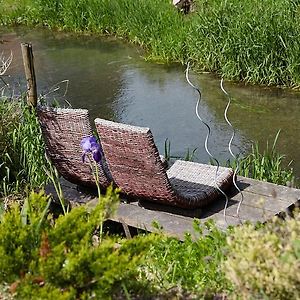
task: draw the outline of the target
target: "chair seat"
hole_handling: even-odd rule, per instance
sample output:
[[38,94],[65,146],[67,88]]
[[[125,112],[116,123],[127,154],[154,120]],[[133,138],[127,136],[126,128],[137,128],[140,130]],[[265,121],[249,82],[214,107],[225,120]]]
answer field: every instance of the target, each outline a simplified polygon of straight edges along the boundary
[[215,186],[217,186],[221,189],[232,183],[232,170],[228,168],[223,167],[219,167],[218,171],[216,176],[217,167],[215,166],[192,162],[187,161],[177,160],[167,172],[167,175],[172,186],[177,195],[181,197],[186,198],[187,200],[196,198],[198,202],[199,201],[209,198],[215,198],[219,193]]
[[159,203],[185,208],[192,209],[204,206],[217,199],[220,195],[219,189],[224,190],[232,184],[233,170],[226,168],[219,168],[217,178],[215,175],[218,167],[191,162],[177,160],[169,170],[166,169],[161,160],[150,129],[145,127],[141,127],[118,123],[107,120],[97,118],[95,121],[98,134],[99,134],[105,157],[111,174],[114,181],[124,194]]

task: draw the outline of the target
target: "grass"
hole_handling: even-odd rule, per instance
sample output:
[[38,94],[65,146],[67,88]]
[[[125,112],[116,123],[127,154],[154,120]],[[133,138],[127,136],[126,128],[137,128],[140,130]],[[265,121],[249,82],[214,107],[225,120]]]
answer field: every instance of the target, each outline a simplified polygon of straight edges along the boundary
[[277,152],[276,147],[277,142],[279,137],[280,131],[278,131],[274,139],[272,146],[270,147],[268,142],[264,151],[261,151],[257,142],[253,145],[250,153],[244,157],[238,159],[232,163],[229,163],[230,166],[235,169],[238,165],[239,171],[239,175],[252,178],[263,181],[267,181],[275,184],[293,186],[294,184],[295,178],[293,170],[290,166],[292,161],[287,164],[287,167],[284,163],[285,156]]
[[[226,246],[226,239],[227,233],[221,231],[215,226],[213,222],[207,222],[203,225],[196,221],[194,224],[195,232],[199,234],[199,239],[193,240],[188,234],[183,243],[173,239],[165,237],[161,238],[160,244],[150,248],[144,264],[142,268],[143,275],[159,290],[168,291],[175,287],[180,291],[188,291],[193,294],[198,296],[196,299],[207,297],[208,299],[218,293],[230,291],[232,287],[230,281],[228,281],[220,266],[225,259],[224,250]],[[206,231],[205,235],[202,234]]]
[[57,29],[78,32],[89,32],[97,34],[106,34],[119,36],[146,49],[147,53],[147,59],[169,62],[192,63],[197,70],[215,72],[226,78],[254,83],[295,87],[299,87],[300,81],[300,26],[299,1],[281,0],[250,1],[244,0],[195,0],[196,11],[189,15],[185,16],[178,12],[171,4],[169,0],[142,0],[138,1],[124,0],[67,0],[63,1],[53,0],[0,0],[1,9],[0,16],[0,25],[13,25],[20,24],[45,26],[51,29]]
[[26,189],[30,190],[34,188],[40,187],[46,183],[48,178],[44,171],[44,167],[49,168],[49,164],[45,157],[44,145],[39,126],[35,113],[21,100],[0,99],[0,176],[1,180],[0,191],[0,196],[6,197],[13,193],[16,194],[24,192]]

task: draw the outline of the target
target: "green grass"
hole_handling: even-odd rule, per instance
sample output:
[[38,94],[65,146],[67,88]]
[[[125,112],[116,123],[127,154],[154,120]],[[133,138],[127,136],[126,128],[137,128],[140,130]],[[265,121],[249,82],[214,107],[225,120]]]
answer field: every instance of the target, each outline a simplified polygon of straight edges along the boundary
[[201,299],[205,297],[212,298],[215,294],[231,290],[231,283],[227,279],[221,268],[221,264],[226,258],[224,250],[226,246],[226,239],[227,233],[221,231],[210,221],[200,225],[196,220],[194,224],[195,233],[200,237],[193,240],[188,234],[183,242],[170,238],[162,237],[160,243],[150,248],[143,266],[141,269],[144,276],[160,291],[168,291],[175,287],[179,290],[188,291],[198,297],[195,299]]
[[291,165],[292,161],[285,165],[285,156],[279,153],[276,149],[276,145],[279,137],[280,131],[276,134],[273,144],[270,148],[268,141],[265,150],[261,150],[257,142],[252,147],[250,153],[243,157],[238,159],[232,163],[229,163],[230,166],[235,169],[238,165],[239,169],[239,175],[252,178],[263,181],[267,181],[273,183],[283,185],[293,186],[294,184],[295,178],[293,170],[290,165]]
[[0,188],[0,196],[7,196],[12,193],[16,194],[23,193],[26,189],[30,190],[34,188],[40,187],[46,183],[48,178],[44,171],[44,167],[48,168],[49,164],[45,157],[44,145],[38,121],[34,111],[33,111],[21,100],[3,99],[0,99],[0,177],[1,181]]
[[54,0],[0,0],[1,9],[0,16],[0,24],[5,25],[25,24],[30,25],[41,25],[53,29],[59,29],[76,32],[86,32],[115,35],[124,38],[145,48],[149,59],[167,62],[193,63],[195,68],[200,71],[212,71],[232,80],[242,80],[253,83],[298,87],[300,83],[300,14],[299,1],[283,0],[255,0],[251,1],[243,0],[196,0],[196,11],[189,15],[185,16],[181,14],[171,5],[169,0],[66,0],[62,1]]

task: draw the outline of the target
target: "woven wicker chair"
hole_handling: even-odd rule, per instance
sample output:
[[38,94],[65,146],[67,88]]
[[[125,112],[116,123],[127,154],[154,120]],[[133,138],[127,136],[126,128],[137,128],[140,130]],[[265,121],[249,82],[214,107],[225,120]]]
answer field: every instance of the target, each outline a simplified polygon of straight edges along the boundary
[[[95,121],[98,134],[99,134],[105,157],[110,171],[115,183],[120,187],[122,192],[128,195],[179,207],[186,208],[193,208],[202,207],[217,199],[221,195],[215,187],[215,180],[216,166],[178,160],[166,171],[160,159],[159,154],[154,142],[152,134],[149,128],[139,127],[117,123],[97,118]],[[224,190],[232,185],[233,172],[231,169],[220,167],[218,171],[216,182],[221,189]]]
[[[88,162],[82,163],[82,150],[80,144],[82,138],[93,135],[89,119],[88,111],[83,109],[72,109],[54,108],[39,106],[37,108],[37,113],[46,147],[46,153],[58,171],[66,180],[79,185],[89,187],[95,187],[95,182],[92,173],[90,165]],[[107,188],[111,181],[108,179],[106,171],[104,171],[105,166],[99,165],[99,183],[102,188]]]

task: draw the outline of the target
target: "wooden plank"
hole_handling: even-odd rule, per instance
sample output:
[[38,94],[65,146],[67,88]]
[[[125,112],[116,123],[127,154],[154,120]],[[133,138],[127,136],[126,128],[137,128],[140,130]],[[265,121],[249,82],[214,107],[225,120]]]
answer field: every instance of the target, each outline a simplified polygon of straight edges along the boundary
[[266,182],[256,180],[239,176],[238,177],[237,179],[239,184],[238,185],[242,187],[243,190],[249,192],[267,197],[280,199],[280,200],[291,204],[300,199],[300,190],[298,189],[293,188]]
[[141,229],[151,232],[154,232],[158,230],[153,226],[153,222],[157,222],[168,235],[176,237],[182,240],[186,232],[190,233],[195,238],[195,233],[193,227],[193,218],[182,218],[175,215],[171,215],[167,213],[148,210],[131,204],[120,203],[117,212],[115,216],[111,216],[110,219],[117,222],[125,222],[127,225]]
[[[286,203],[277,199],[271,198],[267,198],[263,196],[243,191],[243,201],[240,207],[255,208],[261,210],[267,210],[273,213],[274,215],[286,209],[287,205]],[[207,207],[207,210],[213,213],[223,210],[225,205],[225,198],[220,198],[211,205]],[[228,208],[232,207],[237,208],[238,204],[242,199],[241,194],[238,194],[233,197],[229,198]]]
[[[211,205],[203,209],[189,210],[185,210],[148,201],[134,201],[127,204],[121,202],[115,215],[109,218],[113,221],[123,223],[136,228],[146,230],[152,232],[158,230],[153,226],[153,222],[157,222],[162,227],[164,232],[179,239],[184,239],[185,233],[190,233],[194,239],[198,236],[194,229],[193,224],[195,217],[202,223],[212,218],[220,229],[225,229],[230,225],[237,225],[247,221],[256,222],[258,221],[263,222],[269,219],[276,214],[286,210],[286,208],[294,203],[299,202],[300,190],[298,190],[246,178],[238,177],[238,183],[243,190],[244,199],[240,208],[239,219],[235,213],[242,195],[232,190],[228,205],[226,212],[226,219],[224,215],[225,198],[221,198]],[[79,204],[87,203],[94,206],[96,202],[96,194],[89,194],[83,189],[78,189],[78,187],[64,180],[61,183],[63,189],[65,198]],[[55,195],[54,187],[48,186],[46,191]],[[274,198],[274,190],[276,194]],[[144,207],[139,206],[144,204]]]

